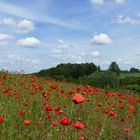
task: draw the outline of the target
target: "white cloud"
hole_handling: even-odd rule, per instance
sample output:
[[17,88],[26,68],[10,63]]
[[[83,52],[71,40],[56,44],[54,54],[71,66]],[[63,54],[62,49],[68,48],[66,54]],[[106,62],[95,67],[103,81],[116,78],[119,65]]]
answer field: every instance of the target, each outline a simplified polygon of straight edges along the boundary
[[84,52],[80,52],[79,55],[82,56],[86,56],[86,53]]
[[125,3],[124,2],[124,0],[116,0],[116,3],[121,4]]
[[0,48],[2,48],[6,47],[8,40],[13,38],[13,36],[6,34],[0,33]]
[[[90,2],[94,5],[102,5],[108,0],[90,0]],[[123,4],[124,2],[124,0],[113,0],[118,4]]]
[[93,4],[99,4],[100,5],[104,3],[104,1],[102,0],[91,0],[89,1]]
[[115,22],[121,24],[132,24],[130,25],[136,24],[140,24],[140,19],[136,18],[132,18],[128,16],[120,15],[119,14]]
[[123,63],[127,65],[132,64],[134,64],[130,61],[124,61]]
[[2,12],[12,15],[22,18],[24,18],[40,22],[43,22],[52,24],[66,27],[71,28],[77,29],[80,30],[88,30],[84,28],[85,27],[75,25],[75,22],[67,22],[57,18],[44,15],[41,15],[43,14],[38,12],[40,11],[34,11],[30,9],[27,9],[27,7],[23,7],[22,5],[22,7],[8,3],[2,2],[0,2],[0,12]]
[[28,38],[21,39],[17,41],[17,45],[24,46],[35,46],[40,44],[41,43],[37,38],[33,37],[26,37]]
[[27,33],[33,31],[35,29],[34,24],[31,20],[23,19],[19,21],[17,21],[11,18],[5,18],[0,22],[11,27],[15,29],[14,30],[18,33],[22,33],[20,34],[24,33],[22,34]]
[[16,21],[14,19],[10,18],[4,18],[2,22],[4,24],[10,26],[16,26]]
[[58,40],[58,44],[57,48],[60,49],[65,49],[73,47],[72,45],[60,39]]
[[82,61],[82,56],[81,56],[77,54],[67,54],[67,60],[71,62],[72,63],[84,63],[83,59]]
[[7,40],[13,38],[13,36],[6,34],[0,33],[0,42],[2,42]]
[[99,57],[100,56],[100,52],[98,51],[92,51],[94,52],[90,52],[90,55],[95,57]]
[[107,34],[103,33],[102,33],[98,35],[96,35],[94,36],[91,41],[93,43],[91,44],[104,45],[111,45],[112,44],[112,40]]
[[22,55],[16,54],[9,54],[5,57],[7,58],[6,61],[7,59],[6,63],[8,63],[5,65],[14,65],[16,67],[18,64],[19,66],[20,71],[22,66],[23,67],[36,68],[38,67],[39,64],[40,66],[40,60],[36,59],[31,59],[26,57]]
[[24,20],[19,21],[17,24],[18,31],[22,33],[27,33],[34,30],[34,23],[32,21],[24,19]]
[[53,52],[51,53],[56,54],[60,54],[62,51],[59,49],[55,49],[51,51]]

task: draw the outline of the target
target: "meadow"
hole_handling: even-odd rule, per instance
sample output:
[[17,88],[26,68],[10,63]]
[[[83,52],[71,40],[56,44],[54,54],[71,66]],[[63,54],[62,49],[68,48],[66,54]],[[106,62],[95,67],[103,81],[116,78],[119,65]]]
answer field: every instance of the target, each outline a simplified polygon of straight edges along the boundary
[[140,96],[134,93],[121,91],[117,92],[112,91],[108,91],[101,89],[92,87],[88,85],[84,86],[78,85],[73,83],[54,80],[48,77],[44,78],[41,78],[37,76],[15,73],[1,72],[0,75],[0,140],[140,140]]
[[125,73],[121,72],[120,74],[120,78],[131,77],[140,77],[140,73],[138,72],[139,73],[134,72],[136,73],[132,73],[128,72],[130,73]]

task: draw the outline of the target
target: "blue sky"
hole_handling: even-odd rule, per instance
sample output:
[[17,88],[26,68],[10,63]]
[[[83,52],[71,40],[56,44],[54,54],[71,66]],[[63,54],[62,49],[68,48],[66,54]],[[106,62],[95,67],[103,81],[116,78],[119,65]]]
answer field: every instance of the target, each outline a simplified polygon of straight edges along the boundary
[[116,61],[119,65],[121,69],[129,69],[132,67],[140,68],[140,0],[74,0],[21,0],[23,1],[15,0],[1,0],[0,3],[0,69],[5,69],[11,71],[19,71],[23,70],[27,73],[30,72],[34,72],[51,67],[55,66],[60,63],[75,63],[92,62],[101,66],[102,69],[107,69],[109,65],[112,61]]

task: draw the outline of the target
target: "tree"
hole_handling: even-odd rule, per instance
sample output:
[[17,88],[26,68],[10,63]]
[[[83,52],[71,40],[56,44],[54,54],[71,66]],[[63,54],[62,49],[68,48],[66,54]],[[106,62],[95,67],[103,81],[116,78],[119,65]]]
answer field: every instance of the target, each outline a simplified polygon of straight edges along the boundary
[[131,73],[135,73],[140,72],[140,70],[136,68],[131,68],[130,71]]
[[108,70],[117,74],[118,76],[120,73],[120,69],[117,63],[116,62],[112,62],[109,67]]

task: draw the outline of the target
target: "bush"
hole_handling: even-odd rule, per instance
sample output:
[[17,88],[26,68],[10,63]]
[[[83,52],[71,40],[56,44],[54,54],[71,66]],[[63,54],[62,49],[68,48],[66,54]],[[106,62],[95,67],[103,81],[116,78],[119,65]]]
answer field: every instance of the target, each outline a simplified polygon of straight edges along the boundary
[[107,71],[105,72],[96,72],[84,79],[84,83],[89,84],[87,85],[91,85],[97,87],[103,88],[108,87],[114,87],[112,88],[120,86],[119,85],[119,79],[118,77],[115,73]]
[[120,80],[121,85],[125,85],[123,86],[130,85],[139,85],[140,87],[140,77],[130,76],[128,77],[126,77]]
[[140,94],[140,86],[136,84],[134,85],[127,85],[125,88],[128,90],[135,92],[139,92]]

